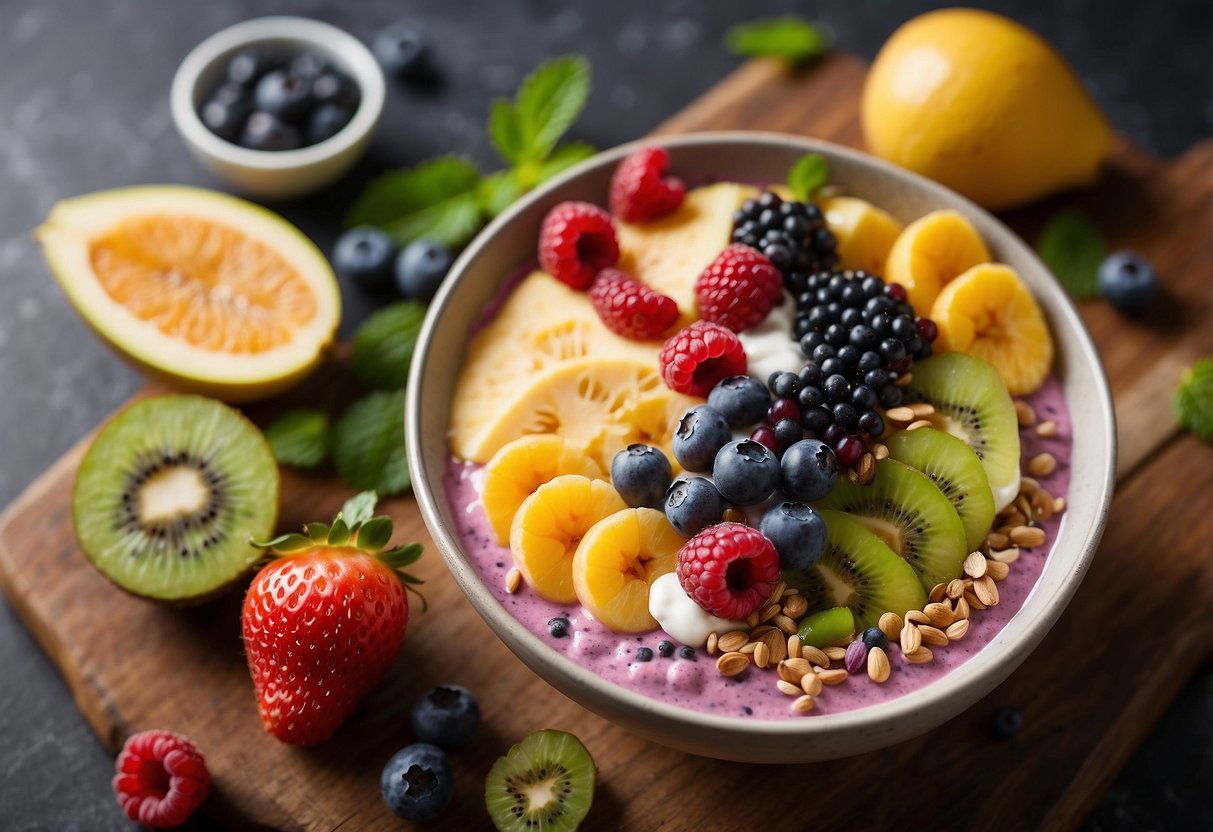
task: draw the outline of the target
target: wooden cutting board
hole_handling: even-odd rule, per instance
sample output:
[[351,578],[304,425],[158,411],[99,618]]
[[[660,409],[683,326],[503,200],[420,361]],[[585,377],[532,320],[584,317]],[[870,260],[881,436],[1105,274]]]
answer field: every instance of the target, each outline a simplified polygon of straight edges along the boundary
[[[1074,602],[1041,646],[1001,688],[950,723],[912,742],[844,761],[780,767],[743,765],[696,758],[643,741],[579,707],[544,684],[506,650],[464,600],[432,546],[417,570],[429,583],[430,612],[415,615],[402,655],[387,679],[334,740],[308,751],[282,745],[262,733],[240,647],[237,595],[194,611],[166,609],[126,596],[94,572],[76,546],[70,523],[70,487],[87,438],[50,468],[11,506],[0,522],[0,579],[11,604],[62,673],[84,715],[110,750],[137,730],[163,726],[188,734],[207,755],[217,788],[205,811],[225,825],[290,829],[399,829],[402,825],[379,801],[378,772],[392,751],[410,742],[406,708],[423,690],[442,681],[464,684],[480,696],[485,722],[472,746],[452,755],[458,781],[455,804],[433,828],[468,830],[490,827],[482,802],[483,779],[494,758],[531,729],[556,726],[579,734],[600,766],[600,785],[587,828],[645,830],[937,828],[1064,829],[1079,824],[1191,672],[1210,654],[1213,587],[1213,449],[1178,430],[1168,404],[1180,370],[1198,356],[1213,353],[1213,141],[1205,141],[1174,161],[1157,161],[1122,143],[1098,189],[1008,214],[1005,218],[1031,242],[1043,221],[1060,207],[1081,204],[1118,245],[1136,248],[1157,265],[1167,296],[1147,317],[1130,321],[1099,301],[1080,305],[1112,380],[1120,429],[1119,487],[1102,546]],[[858,100],[866,66],[839,53],[802,72],[788,73],[764,61],[746,65],[659,129],[663,134],[723,127],[780,130],[859,146]],[[336,483],[287,472],[282,483],[282,528],[331,516],[350,492]],[[1006,703],[1021,709],[1027,725],[1013,740],[994,740],[988,730],[992,710]],[[399,539],[429,540],[412,499],[389,502]]]

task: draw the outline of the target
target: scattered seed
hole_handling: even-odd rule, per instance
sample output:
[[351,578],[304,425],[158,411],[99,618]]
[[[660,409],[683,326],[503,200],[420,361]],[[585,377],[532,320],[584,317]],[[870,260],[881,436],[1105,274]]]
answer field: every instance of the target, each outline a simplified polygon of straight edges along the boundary
[[760,615],[760,622],[765,623],[771,621],[780,611],[780,605],[777,603],[772,603],[762,608]]
[[739,648],[737,652],[740,652],[744,654],[754,654],[758,645],[758,642],[749,642]]
[[814,697],[806,694],[801,696],[792,703],[791,709],[797,713],[804,714],[812,711],[815,705]]
[[923,664],[931,662],[934,657],[933,653],[930,648],[924,646],[914,652],[904,655],[905,660],[911,664]]
[[954,613],[949,605],[941,603],[933,603],[927,605],[924,611],[930,621],[930,625],[938,628],[942,628],[951,624],[954,619]]
[[879,647],[874,647],[869,650],[867,658],[867,672],[870,679],[877,683],[883,683],[889,678],[891,670],[888,658],[884,650]]
[[878,624],[880,630],[891,640],[897,639],[903,625],[902,617],[893,612],[886,612],[880,618]]
[[923,625],[918,628],[922,643],[933,646],[947,646],[948,639],[943,630],[931,625]]
[[779,630],[772,629],[772,630],[762,635],[760,639],[767,649],[769,660],[772,664],[776,664],[781,661],[787,658],[785,635]]
[[1009,540],[1006,535],[994,532],[986,536],[986,543],[991,550],[1003,549],[1007,548],[1009,544]]
[[798,627],[796,622],[786,615],[780,614],[774,617],[773,622],[779,630],[788,635],[797,633]]
[[756,644],[753,654],[753,659],[756,666],[761,669],[765,669],[770,662],[770,652],[765,642],[759,641]]
[[1055,514],[1061,513],[1066,508],[1066,501],[1064,497],[1056,497],[1053,502],[1053,509]]
[[794,587],[789,587],[783,591],[783,596],[785,599],[794,596],[801,595],[800,590]]
[[865,485],[869,484],[875,476],[875,458],[872,453],[868,452],[862,455],[855,469],[860,484]]
[[730,652],[737,651],[748,642],[748,634],[739,630],[732,630],[719,637],[717,644],[720,651],[725,652]]
[[886,411],[886,418],[891,421],[908,423],[915,419],[915,413],[910,407],[904,406],[897,406]]
[[839,639],[829,646],[845,648],[855,640],[855,634],[851,633]]
[[789,696],[798,697],[804,694],[798,684],[794,684],[781,679],[776,682],[776,687],[783,693]]
[[709,655],[715,655],[717,651],[718,639],[716,632],[711,632],[708,636],[706,644],[706,650]]
[[983,610],[987,609],[987,605],[982,602],[973,589],[967,589],[963,598],[972,610]]
[[928,594],[928,600],[932,603],[936,603],[943,600],[946,595],[946,584],[942,583],[938,583],[933,586]]
[[741,652],[726,652],[717,659],[716,668],[721,675],[728,677],[732,677],[736,676],[746,669],[750,661],[749,656]]
[[975,579],[983,576],[986,572],[986,558],[980,551],[973,551],[965,558],[963,566],[964,573]]
[[922,638],[918,628],[914,624],[907,622],[900,633],[900,643],[903,654],[909,655],[919,649],[922,644]]
[[846,681],[848,675],[846,670],[841,668],[833,669],[819,669],[816,674],[824,685],[831,686],[838,685]]
[[849,481],[858,486],[863,484],[860,481],[859,475],[854,468],[846,470],[846,476]]
[[1033,509],[1027,495],[1021,493],[1015,500],[1015,507],[1019,514],[1028,519],[1033,518]]
[[970,615],[970,605],[966,598],[962,595],[956,602],[956,607],[954,613],[955,620],[967,620]]
[[882,460],[888,458],[889,454],[889,450],[887,446],[882,443],[875,443],[872,447],[872,454],[876,460]]
[[804,596],[798,594],[786,597],[783,607],[783,613],[788,617],[794,620],[798,620],[803,617],[807,610],[808,603]]
[[1031,499],[1031,505],[1034,517],[1041,520],[1048,520],[1053,514],[1053,497],[1045,490],[1041,489],[1034,494]]
[[831,662],[830,658],[820,649],[816,647],[808,645],[804,645],[801,649],[801,657],[813,664],[822,667],[829,667]]
[[523,579],[522,573],[516,568],[511,568],[507,573],[505,579],[505,586],[507,593],[512,594],[516,593],[520,589]]
[[1044,530],[1038,527],[1024,526],[1021,525],[1012,530],[1010,537],[1011,541],[1020,547],[1027,548],[1032,548],[1040,546],[1044,544],[1046,537]]
[[993,580],[998,581],[1004,580],[1008,577],[1010,570],[1010,566],[1006,563],[996,560],[989,560],[987,563],[987,573]]
[[1055,421],[1051,420],[1047,420],[1039,424],[1036,428],[1036,434],[1043,438],[1051,438],[1057,436],[1057,425]]
[[1047,452],[1044,452],[1032,458],[1027,465],[1027,469],[1029,473],[1036,477],[1048,477],[1056,470],[1057,462],[1053,455]]
[[991,577],[988,575],[974,582],[974,592],[980,601],[988,607],[997,605],[999,601],[999,594],[997,586]]
[[786,581],[780,580],[775,586],[767,600],[766,604],[778,603],[782,598],[787,586]]
[[901,373],[895,381],[895,385],[899,387],[904,387],[909,385],[912,381],[912,373]]
[[800,679],[801,688],[807,695],[817,696],[822,692],[823,684],[821,677],[816,672],[809,672]]
[[927,402],[918,402],[908,405],[914,416],[920,418],[924,418],[933,414],[936,412],[934,406]]
[[945,635],[949,641],[956,641],[961,639],[967,634],[970,624],[969,619],[961,619],[956,621],[945,630]]
[[913,431],[922,428],[929,428],[934,427],[933,422],[927,419],[920,419],[911,423],[907,426],[907,430]]
[[759,624],[759,614],[756,610],[748,616],[745,621],[748,628],[752,629]]
[[787,654],[790,659],[796,659],[801,657],[801,643],[798,635],[793,634],[789,636],[787,643]]
[[962,597],[964,590],[964,582],[958,578],[949,582],[946,592],[947,597],[954,600]]
[[926,624],[930,624],[930,618],[921,610],[909,610],[904,617],[907,623]]
[[812,666],[807,660],[800,658],[792,658],[780,662],[777,667],[777,671],[781,679],[798,684],[805,674],[812,674]]
[[1000,550],[993,550],[990,554],[990,559],[994,561],[1009,565],[1014,563],[1019,559],[1020,551],[1017,547],[1013,547]]
[[1036,414],[1031,405],[1024,401],[1020,400],[1015,400],[1014,404],[1016,412],[1018,424],[1022,427],[1030,427],[1036,423]]
[[824,652],[831,662],[836,661],[840,661],[845,660],[846,648],[835,646],[831,646],[824,649]]

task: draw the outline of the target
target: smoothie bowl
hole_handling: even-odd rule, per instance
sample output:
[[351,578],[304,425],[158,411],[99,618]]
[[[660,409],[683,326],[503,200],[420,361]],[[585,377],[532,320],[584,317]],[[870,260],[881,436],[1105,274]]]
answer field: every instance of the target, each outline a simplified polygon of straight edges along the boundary
[[417,499],[436,544],[468,599],[504,642],[543,679],[584,706],[657,742],[702,755],[751,762],[808,762],[864,752],[922,734],[973,704],[1009,675],[1049,631],[1079,585],[1102,533],[1115,467],[1113,411],[1105,376],[1079,318],[1057,284],[1022,241],[987,213],[940,186],[848,149],[797,137],[756,133],[713,133],[643,142],[606,151],[532,193],[496,221],[461,255],[431,308],[414,356],[406,425]]

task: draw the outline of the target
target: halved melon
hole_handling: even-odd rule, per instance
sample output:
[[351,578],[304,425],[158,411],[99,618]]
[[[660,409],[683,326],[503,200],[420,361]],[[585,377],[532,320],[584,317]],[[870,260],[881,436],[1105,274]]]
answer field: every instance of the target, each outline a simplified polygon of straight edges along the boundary
[[340,293],[328,261],[307,237],[281,217],[244,200],[200,188],[161,185],[115,189],[60,201],[36,233],[51,269],[75,308],[103,340],[145,371],[179,388],[238,402],[267,397],[294,384],[317,364],[334,337],[341,313]]

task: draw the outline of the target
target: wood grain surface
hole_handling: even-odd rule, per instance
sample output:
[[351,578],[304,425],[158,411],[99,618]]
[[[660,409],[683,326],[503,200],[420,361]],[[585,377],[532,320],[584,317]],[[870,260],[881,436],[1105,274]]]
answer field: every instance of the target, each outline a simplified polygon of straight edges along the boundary
[[[554,726],[578,733],[599,763],[601,784],[586,828],[641,830],[836,829],[899,828],[1068,829],[1080,822],[1179,688],[1213,647],[1207,613],[1213,606],[1213,450],[1179,431],[1169,406],[1178,371],[1197,356],[1213,353],[1213,141],[1204,141],[1174,161],[1160,162],[1122,144],[1098,188],[1004,215],[1030,242],[1051,212],[1074,203],[1089,211],[1117,245],[1136,248],[1157,265],[1167,296],[1145,317],[1130,321],[1099,301],[1079,305],[1113,382],[1121,445],[1117,492],[1102,546],[1079,592],[1059,623],[1017,672],[989,697],[949,723],[917,740],[849,760],[797,766],[754,766],[699,759],[640,740],[574,704],[547,686],[506,650],[463,599],[433,547],[416,569],[429,583],[430,613],[414,616],[402,655],[385,681],[336,737],[315,749],[283,746],[262,733],[240,644],[237,595],[197,610],[167,609],[127,596],[90,568],[70,530],[70,490],[87,438],[33,483],[0,520],[0,580],[10,603],[63,674],[81,710],[106,746],[116,750],[130,732],[161,726],[187,733],[207,755],[216,785],[205,812],[226,826],[289,829],[398,829],[405,825],[385,810],[378,793],[378,772],[391,752],[410,741],[406,708],[426,688],[441,682],[463,683],[479,695],[485,722],[472,746],[453,754],[458,793],[450,811],[429,828],[468,830],[490,828],[482,803],[483,779],[493,759],[531,729]],[[838,54],[804,71],[789,74],[764,61],[746,65],[659,129],[659,134],[725,127],[782,130],[859,146],[858,98],[866,68],[859,60]],[[283,479],[281,528],[331,516],[350,492],[332,481],[286,472]],[[396,539],[430,541],[411,498],[385,505],[398,524]],[[1003,703],[1022,710],[1026,728],[1012,740],[995,740],[989,733],[990,714]],[[273,409],[253,409],[253,418],[266,419]]]

